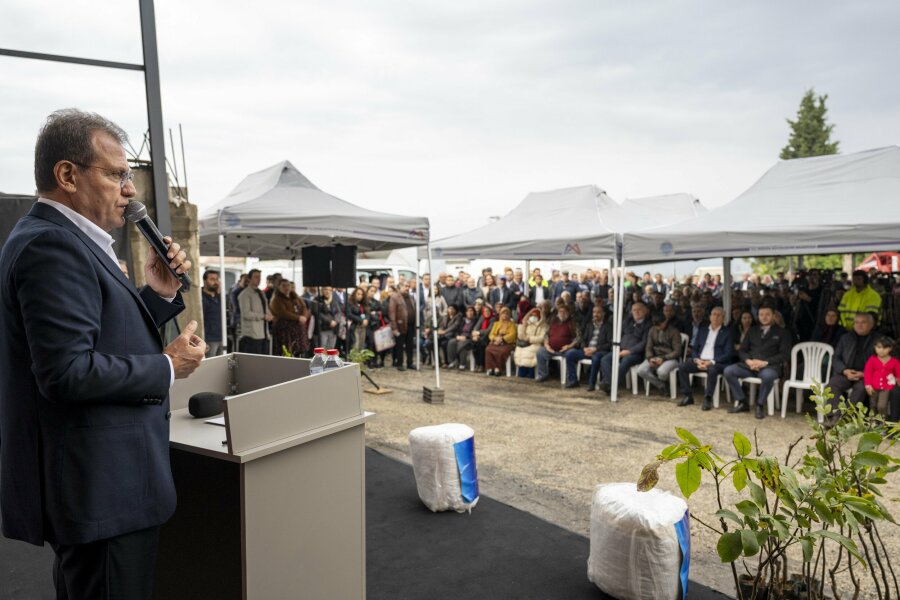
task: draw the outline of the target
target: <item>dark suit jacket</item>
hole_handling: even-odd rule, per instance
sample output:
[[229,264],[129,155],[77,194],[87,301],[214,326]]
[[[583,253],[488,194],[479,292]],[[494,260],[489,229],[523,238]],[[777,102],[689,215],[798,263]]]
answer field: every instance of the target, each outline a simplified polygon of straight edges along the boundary
[[[716,337],[714,347],[714,362],[718,365],[727,365],[733,363],[735,359],[734,352],[733,330],[729,327],[723,325],[720,329]],[[704,325],[697,334],[697,338],[693,347],[691,357],[699,359],[709,334],[709,325]]]
[[792,347],[790,334],[784,329],[772,323],[767,336],[762,337],[762,329],[760,325],[754,325],[748,332],[740,348],[739,355],[740,361],[744,362],[748,359],[764,360],[768,362],[770,367],[774,369],[781,375],[783,364],[789,361]]
[[[611,319],[604,319],[600,326],[600,331],[598,343],[596,351],[604,353],[610,352],[612,347],[612,326]],[[580,348],[588,348],[591,340],[594,334],[595,326],[592,318],[582,330]]]
[[57,209],[37,202],[26,217],[19,221],[0,253],[0,441],[0,508],[4,536],[40,545],[44,540],[62,544],[84,543],[158,525],[172,516],[176,501],[169,460],[169,407],[170,363],[162,352],[158,328],[184,308],[179,295],[171,305],[147,287],[138,292],[122,274],[117,264]]
[[832,373],[835,374],[842,374],[844,370],[850,369],[855,361],[855,356],[857,352],[857,343],[862,341],[861,345],[864,355],[859,361],[864,365],[870,356],[874,355],[874,343],[876,336],[874,332],[870,333],[866,338],[861,339],[853,329],[849,329],[844,335],[842,335],[835,348]]

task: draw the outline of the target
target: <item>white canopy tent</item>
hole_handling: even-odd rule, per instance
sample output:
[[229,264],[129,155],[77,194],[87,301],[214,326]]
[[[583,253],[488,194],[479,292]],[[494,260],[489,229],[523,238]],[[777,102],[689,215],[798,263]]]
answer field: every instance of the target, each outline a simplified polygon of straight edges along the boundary
[[833,155],[782,161],[773,166],[749,189],[728,204],[681,223],[639,231],[627,231],[623,237],[623,259],[639,262],[685,260],[720,257],[724,259],[725,314],[730,314],[730,258],[745,257],[845,253],[873,250],[894,250],[900,247],[900,146],[890,146],[844,155]]
[[843,253],[871,250],[892,250],[900,247],[900,145],[843,155],[834,155],[781,161],[771,168],[748,190],[729,203],[688,221],[648,230],[625,232],[623,252],[628,261],[677,260],[717,257],[745,257]]
[[[352,204],[319,189],[287,160],[249,175],[221,201],[203,213],[199,218],[200,254],[220,256],[220,266],[224,273],[224,256],[252,256],[264,259],[296,259],[304,246],[327,246],[340,245],[355,246],[362,251],[376,251],[418,246],[430,248],[428,218],[396,215],[369,210]],[[226,291],[223,287],[221,307],[222,331],[226,333]],[[436,382],[440,388],[440,376],[436,365]]]
[[383,213],[362,208],[320,190],[288,161],[283,161],[268,168],[249,175],[221,201],[203,213],[199,220],[201,254],[218,255],[218,237],[225,235],[225,251],[228,256],[253,256],[269,259],[293,259],[299,256],[301,247],[313,245],[355,245],[361,250],[388,250],[413,246],[427,246],[429,223],[426,217],[412,217]]
[[[606,224],[607,215],[619,206],[603,191],[592,184],[556,190],[530,193],[511,211],[497,221],[467,232],[435,241],[432,249],[436,257],[473,259],[486,258],[522,260],[568,258],[606,258],[613,255],[615,247],[615,231]],[[419,257],[424,258],[420,250]]]
[[526,270],[531,259],[612,258],[614,275],[617,286],[614,325],[618,333],[621,324],[620,303],[622,278],[618,272],[621,245],[619,241],[622,233],[681,221],[692,218],[706,210],[698,199],[689,194],[674,194],[627,200],[620,205],[594,184],[576,187],[531,193],[509,213],[497,221],[465,233],[435,241],[433,251],[439,258],[485,258],[526,260]]

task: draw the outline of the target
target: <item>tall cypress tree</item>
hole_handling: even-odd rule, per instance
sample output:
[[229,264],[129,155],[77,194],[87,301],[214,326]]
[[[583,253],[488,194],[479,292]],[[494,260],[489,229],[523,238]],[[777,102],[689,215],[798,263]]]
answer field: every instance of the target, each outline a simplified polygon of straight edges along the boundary
[[780,159],[788,159],[809,157],[834,154],[838,153],[839,142],[830,140],[834,124],[827,124],[827,109],[825,105],[828,96],[824,95],[816,97],[813,89],[809,89],[804,95],[801,101],[796,120],[786,119],[792,131],[788,143],[781,151]]
[[[831,134],[835,125],[827,123],[827,108],[825,104],[828,95],[816,96],[814,89],[808,89],[802,99],[795,120],[786,119],[791,131],[788,143],[780,152],[780,159],[790,159],[835,154],[839,152],[839,141],[831,142]],[[751,264],[755,271],[762,274],[773,274],[778,271],[787,271],[792,264],[797,267],[832,269],[839,269],[842,265],[841,255],[821,255],[819,256],[801,256],[797,262],[790,261],[785,257],[770,257],[754,259]]]

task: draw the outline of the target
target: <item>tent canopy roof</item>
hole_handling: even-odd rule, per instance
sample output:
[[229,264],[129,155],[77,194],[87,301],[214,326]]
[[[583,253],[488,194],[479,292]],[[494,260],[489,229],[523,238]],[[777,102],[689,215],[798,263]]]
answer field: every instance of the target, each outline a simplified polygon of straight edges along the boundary
[[846,155],[834,155],[781,161],[771,168],[750,188],[731,202],[689,221],[644,231],[627,232],[624,239],[624,256],[630,261],[695,259],[713,257],[737,257],[843,253],[900,248],[900,146],[890,146]]
[[509,213],[497,221],[470,231],[433,242],[434,257],[439,258],[483,258],[532,260],[611,258],[615,250],[616,233],[670,223],[693,217],[701,210],[705,210],[696,198],[688,194],[677,194],[629,200],[620,205],[594,184],[575,187],[530,193]]
[[342,200],[319,189],[287,160],[248,176],[224,199],[203,213],[199,219],[201,255],[218,255],[218,235],[225,234],[225,254],[231,256],[255,256],[267,259],[298,258],[302,246],[355,245],[361,250],[386,250],[427,244],[429,227],[428,218],[403,216],[368,210]]

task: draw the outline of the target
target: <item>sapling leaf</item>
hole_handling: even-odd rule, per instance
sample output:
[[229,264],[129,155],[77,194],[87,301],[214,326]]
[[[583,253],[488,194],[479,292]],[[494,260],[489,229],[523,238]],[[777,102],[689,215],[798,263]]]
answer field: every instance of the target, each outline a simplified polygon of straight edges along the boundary
[[760,510],[758,506],[752,501],[748,500],[739,501],[735,506],[741,513],[749,517],[754,518],[758,518],[760,514]]
[[662,461],[657,460],[646,465],[642,470],[637,483],[637,487],[638,491],[645,492],[654,488],[657,484],[659,480],[658,470],[660,465],[662,464]]
[[839,543],[852,555],[865,565],[865,561],[860,554],[857,546],[850,538],[829,530],[820,530],[818,531],[810,532],[810,536],[827,538]]
[[746,436],[738,432],[735,432],[733,438],[733,444],[738,455],[743,458],[749,454],[752,450],[751,444]]
[[741,554],[743,550],[742,536],[739,530],[723,534],[718,540],[716,548],[718,555],[723,563],[729,563],[735,561]]
[[800,538],[800,542],[803,554],[803,558],[804,562],[808,563],[812,560],[813,550],[813,541],[806,537]]
[[736,464],[732,471],[732,481],[736,490],[741,492],[746,487],[748,479],[746,467],[742,464]]
[[863,451],[865,452],[860,452],[853,457],[853,465],[856,467],[883,467],[888,465],[890,458],[883,454],[871,451]]
[[701,470],[698,462],[694,457],[690,457],[683,462],[676,465],[676,479],[685,498],[688,498],[699,488],[701,480]]
[[759,551],[759,544],[757,538],[756,533],[746,529],[740,530],[743,552],[744,556],[755,556]]
[[720,519],[727,519],[732,521],[738,525],[743,527],[743,522],[737,514],[730,510],[726,509],[719,509],[715,514],[716,517]]
[[752,496],[754,502],[762,509],[766,506],[766,496],[765,492],[762,487],[752,481],[748,481],[748,485],[750,490],[751,498]]
[[857,451],[862,452],[873,450],[877,448],[882,443],[882,436],[875,432],[868,432],[861,435],[859,439]]
[[676,433],[680,439],[687,443],[699,448],[701,445],[698,439],[690,432],[684,428],[676,427],[675,429]]

